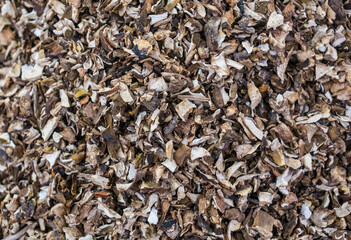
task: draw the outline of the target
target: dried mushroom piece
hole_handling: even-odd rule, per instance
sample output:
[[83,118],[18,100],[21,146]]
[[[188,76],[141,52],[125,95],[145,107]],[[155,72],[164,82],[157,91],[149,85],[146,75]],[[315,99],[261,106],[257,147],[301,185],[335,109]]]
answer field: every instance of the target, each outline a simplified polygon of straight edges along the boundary
[[190,113],[196,106],[196,105],[191,102],[187,99],[184,99],[183,101],[178,104],[175,108],[179,116],[183,121],[187,121],[187,119]]
[[138,39],[134,39],[133,41],[134,45],[133,52],[141,58],[145,58],[151,51],[152,49],[152,45],[146,40]]
[[259,210],[256,215],[253,223],[252,228],[257,231],[263,239],[268,239],[272,238],[273,234],[273,232],[274,218],[268,213],[264,211],[260,210]]
[[22,65],[21,68],[21,79],[25,81],[33,81],[37,80],[41,78],[43,74],[43,70],[44,68],[42,66],[38,65],[30,66],[32,65]]

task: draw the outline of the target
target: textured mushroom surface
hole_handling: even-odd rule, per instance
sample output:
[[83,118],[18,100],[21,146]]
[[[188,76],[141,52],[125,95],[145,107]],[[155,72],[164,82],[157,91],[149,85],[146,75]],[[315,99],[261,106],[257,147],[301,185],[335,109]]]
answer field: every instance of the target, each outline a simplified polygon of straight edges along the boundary
[[351,33],[350,28],[351,2],[339,0],[247,0],[1,0],[0,5],[0,239],[58,239],[81,240],[110,239],[207,239],[351,239]]

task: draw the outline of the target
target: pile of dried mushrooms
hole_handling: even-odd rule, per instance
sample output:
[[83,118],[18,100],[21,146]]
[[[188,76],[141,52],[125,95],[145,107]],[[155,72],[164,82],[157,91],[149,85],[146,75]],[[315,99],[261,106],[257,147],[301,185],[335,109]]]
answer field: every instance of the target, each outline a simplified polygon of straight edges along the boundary
[[202,0],[1,0],[0,8],[0,238],[5,240],[24,239],[64,239],[75,240],[110,239],[226,239],[351,239],[351,38],[351,1],[333,0]]

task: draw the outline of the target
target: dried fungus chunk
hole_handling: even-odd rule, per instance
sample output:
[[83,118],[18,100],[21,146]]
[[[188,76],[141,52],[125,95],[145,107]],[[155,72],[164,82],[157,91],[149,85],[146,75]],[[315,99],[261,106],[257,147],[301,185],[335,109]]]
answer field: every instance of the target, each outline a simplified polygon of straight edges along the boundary
[[111,157],[113,158],[117,158],[117,154],[119,147],[119,142],[114,131],[111,127],[109,127],[102,133],[102,137],[106,140],[107,144],[108,151]]
[[278,136],[279,136],[279,139],[281,139],[287,144],[294,143],[295,141],[295,137],[288,126],[286,124],[282,123],[281,122],[278,126],[274,127],[271,131]]
[[331,176],[331,182],[335,184],[337,184],[346,180],[346,170],[343,168],[339,166],[335,166],[337,167],[332,168],[330,172]]
[[323,209],[319,208],[314,210],[312,215],[311,218],[312,222],[315,224],[319,227],[326,227],[330,224],[328,224],[328,220],[326,219],[332,212],[331,210],[327,209]]
[[145,58],[151,52],[152,48],[152,46],[148,41],[140,39],[134,39],[133,41],[134,45],[133,52],[137,55],[142,58]]
[[98,175],[92,175],[91,178],[92,183],[101,187],[104,189],[108,189],[110,188],[109,183],[109,179]]
[[255,138],[255,137],[259,139],[260,140],[262,140],[263,136],[263,131],[258,128],[255,123],[254,120],[241,114],[241,115],[239,118],[239,122],[243,127],[245,131],[246,134],[251,138]]
[[259,232],[260,236],[265,239],[269,239],[273,236],[273,232],[274,218],[268,213],[264,211],[260,210],[259,210],[256,215],[252,226],[253,229]]
[[62,17],[64,15],[65,11],[65,5],[61,2],[57,0],[51,0],[49,5],[50,5],[53,10],[60,16]]
[[211,156],[211,154],[205,149],[201,147],[193,147],[191,150],[191,160],[193,160],[207,156]]
[[82,88],[78,89],[74,94],[74,97],[78,99],[79,98],[84,96],[89,95],[89,94],[86,89]]
[[149,15],[149,17],[151,20],[150,25],[153,25],[159,22],[164,20],[168,17],[168,13],[166,11],[166,13],[154,15]]
[[43,67],[38,65],[30,66],[32,65],[22,65],[21,68],[21,79],[25,81],[33,81],[37,80],[41,78],[43,74]]
[[158,211],[155,207],[153,207],[149,215],[148,219],[148,223],[154,225],[155,225],[158,223],[158,219],[159,220],[157,215]]
[[177,167],[177,163],[173,160],[168,159],[166,160],[163,162],[162,161],[162,165],[163,165],[167,168],[172,172],[174,172]]
[[212,51],[217,49],[219,46],[221,41],[220,38],[220,34],[219,27],[221,20],[220,18],[210,18],[210,19],[206,24],[204,27],[204,29],[207,45]]
[[82,236],[82,233],[75,227],[64,227],[62,230],[64,231],[66,239],[71,240],[75,240]]
[[57,126],[60,119],[59,117],[53,117],[48,120],[45,125],[42,129],[41,131],[43,140],[46,141],[48,140],[56,127]]
[[48,153],[45,157],[48,162],[49,162],[50,168],[52,168],[55,164],[57,160],[61,153],[60,151],[56,151],[53,153],[49,154]]
[[119,90],[121,97],[125,103],[130,104],[134,103],[135,97],[131,92],[127,85],[121,82],[119,84]]
[[225,212],[225,217],[232,220],[237,220],[239,222],[243,222],[245,218],[245,216],[239,209],[235,208],[230,208],[232,209],[227,209]]
[[329,73],[332,71],[333,67],[325,65],[326,64],[319,63],[317,64],[316,65],[315,71],[316,73],[316,80],[320,79],[320,78]]
[[182,102],[177,105],[176,106],[175,108],[179,116],[184,122],[187,121],[189,115],[192,109],[196,107],[196,105],[189,101],[190,100],[184,99]]
[[346,22],[346,15],[344,11],[343,2],[344,1],[338,0],[331,0],[327,2],[331,8],[335,13],[336,15],[335,23],[337,24],[341,24]]
[[8,46],[15,37],[15,32],[13,31],[8,27],[5,28],[0,31],[0,45],[7,46]]
[[337,216],[338,217],[343,218],[341,217],[345,217],[351,214],[351,206],[348,202],[344,202],[346,203],[343,203],[341,207],[337,208],[334,208],[335,212]]
[[250,98],[251,102],[251,108],[254,109],[258,106],[262,99],[262,98],[261,94],[259,90],[255,85],[254,83],[250,82],[247,83],[248,90],[248,94]]
[[271,193],[267,192],[260,192],[259,195],[258,200],[259,198],[259,205],[262,206],[271,204],[273,200],[273,195]]
[[66,90],[60,89],[60,93],[61,103],[62,107],[70,107],[70,102],[66,92],[64,91]]
[[271,13],[268,20],[267,25],[267,29],[273,28],[274,30],[280,26],[283,25],[284,21],[284,16],[280,14],[275,11]]
[[161,77],[157,78],[150,79],[148,86],[150,90],[154,90],[158,92],[164,92],[168,90],[168,86],[164,79]]
[[259,143],[258,143],[253,146],[249,144],[245,144],[236,146],[235,149],[235,150],[237,154],[238,159],[240,159],[246,156],[247,155],[254,153],[259,146]]
[[98,208],[103,211],[104,214],[110,218],[114,219],[118,219],[122,217],[121,216],[113,210],[109,208],[104,204],[102,202],[98,202]]
[[191,148],[186,145],[183,144],[182,146],[175,151],[174,155],[174,159],[179,166],[183,166],[183,165],[188,158],[190,158],[191,152]]
[[66,51],[63,46],[62,46],[57,42],[52,42],[51,44],[45,45],[44,49],[48,50],[46,52],[46,53],[48,57],[55,57],[60,56],[65,53],[66,53]]

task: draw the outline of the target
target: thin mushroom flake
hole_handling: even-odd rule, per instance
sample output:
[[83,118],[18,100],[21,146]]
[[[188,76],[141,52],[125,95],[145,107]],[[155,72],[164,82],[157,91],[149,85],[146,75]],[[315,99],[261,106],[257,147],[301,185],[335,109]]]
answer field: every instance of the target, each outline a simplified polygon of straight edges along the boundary
[[61,239],[84,240],[107,239],[135,240],[196,239],[216,240],[271,239],[347,239],[351,236],[351,61],[350,0],[300,0],[296,1],[240,0],[99,0],[2,0],[0,7],[0,239]]

